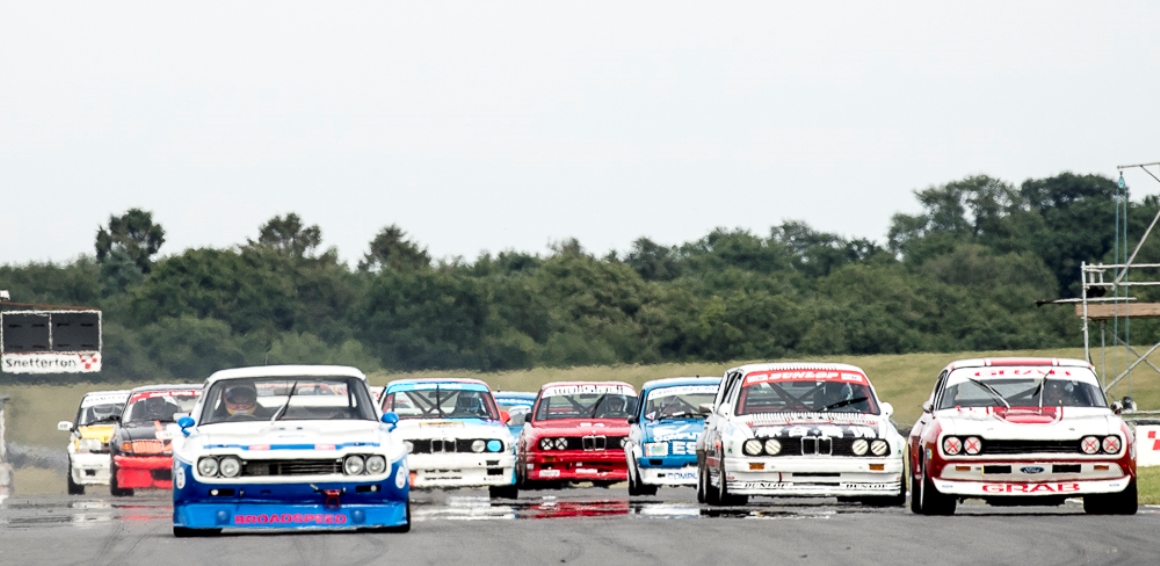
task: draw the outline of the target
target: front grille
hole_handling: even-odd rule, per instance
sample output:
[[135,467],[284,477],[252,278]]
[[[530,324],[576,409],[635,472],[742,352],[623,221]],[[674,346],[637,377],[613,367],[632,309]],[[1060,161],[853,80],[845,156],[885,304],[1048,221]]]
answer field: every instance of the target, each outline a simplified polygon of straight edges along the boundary
[[460,452],[473,453],[472,444],[478,440],[483,440],[486,444],[490,439],[414,439],[409,441],[411,445],[410,453],[415,454],[444,453],[453,453]]
[[242,472],[242,476],[282,476],[305,475],[326,475],[342,473],[341,461],[337,459],[314,459],[310,460],[271,460],[251,461],[244,464]]
[[169,454],[170,450],[168,445],[159,440],[135,440],[131,442],[132,453],[142,455]]
[[[849,437],[778,437],[777,439],[781,444],[782,448],[777,456],[813,456],[858,457],[854,452],[852,447],[857,438]],[[868,450],[862,457],[873,456]],[[763,443],[768,439],[763,437],[757,439]],[[875,439],[863,439],[869,444]]]
[[982,439],[980,454],[997,455],[1012,455],[1032,453],[1064,453],[1069,454],[1082,453],[1080,440],[996,440]]

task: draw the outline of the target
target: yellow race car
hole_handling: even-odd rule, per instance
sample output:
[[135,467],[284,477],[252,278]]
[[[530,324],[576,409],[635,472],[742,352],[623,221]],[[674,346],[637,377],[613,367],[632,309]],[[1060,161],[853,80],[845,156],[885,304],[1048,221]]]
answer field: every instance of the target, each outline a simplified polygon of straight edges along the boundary
[[58,430],[71,432],[67,449],[69,460],[69,471],[67,481],[68,494],[73,495],[83,494],[86,485],[108,485],[110,480],[110,457],[109,442],[117,422],[121,415],[128,397],[128,391],[104,391],[87,393],[82,399],[74,422],[64,421],[58,423]]

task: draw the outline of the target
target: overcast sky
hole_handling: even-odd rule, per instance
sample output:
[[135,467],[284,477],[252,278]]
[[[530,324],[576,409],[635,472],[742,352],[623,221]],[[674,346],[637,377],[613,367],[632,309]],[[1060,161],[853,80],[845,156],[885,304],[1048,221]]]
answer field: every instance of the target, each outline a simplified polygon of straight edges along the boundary
[[[1118,164],[1160,160],[1160,2],[783,2],[230,2],[0,2],[0,263],[69,259],[92,251],[96,228],[132,206],[150,210],[166,230],[165,255],[200,246],[224,247],[245,242],[272,215],[294,212],[322,228],[325,244],[356,261],[378,229],[395,222],[438,258],[510,249],[543,253],[550,242],[574,236],[593,253],[627,249],[641,235],[669,245],[694,240],[718,226],[747,228],[762,234],[788,218],[843,235],[884,240],[892,213],[917,210],[911,191],[982,172],[1017,183],[1066,171],[1115,175]],[[1160,193],[1160,185],[1140,173],[1126,175],[1136,195]]]

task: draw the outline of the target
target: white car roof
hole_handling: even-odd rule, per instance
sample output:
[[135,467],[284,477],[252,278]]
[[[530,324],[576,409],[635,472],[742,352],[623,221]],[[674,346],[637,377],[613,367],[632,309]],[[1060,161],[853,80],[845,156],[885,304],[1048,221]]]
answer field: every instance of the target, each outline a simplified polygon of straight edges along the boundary
[[795,363],[765,363],[747,364],[730,369],[726,373],[739,371],[745,374],[761,371],[798,370],[848,371],[865,374],[864,370],[856,366],[839,363],[825,363],[797,362]]
[[352,377],[366,381],[365,375],[356,368],[348,366],[320,365],[271,365],[269,366],[257,366],[217,371],[208,378],[206,382],[207,386],[221,380],[232,379],[270,377]]
[[999,357],[995,358],[978,358],[957,360],[947,365],[945,369],[951,370],[976,367],[1027,366],[1081,367],[1091,369],[1091,364],[1084,360],[1067,358],[1027,357],[1020,358],[1014,357]]

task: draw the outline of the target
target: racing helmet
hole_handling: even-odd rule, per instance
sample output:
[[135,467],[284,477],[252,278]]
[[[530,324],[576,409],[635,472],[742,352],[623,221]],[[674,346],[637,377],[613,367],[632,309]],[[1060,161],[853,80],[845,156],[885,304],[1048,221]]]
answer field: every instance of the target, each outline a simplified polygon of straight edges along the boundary
[[170,420],[175,412],[176,408],[163,397],[150,397],[143,400],[142,405],[145,420],[151,421]]
[[455,414],[464,414],[477,415],[484,414],[482,398],[478,393],[466,391],[461,391],[456,398],[456,403],[454,411]]
[[249,381],[229,385],[225,390],[223,397],[224,404],[229,415],[246,415],[253,414],[256,408],[257,402],[257,394],[255,386]]

